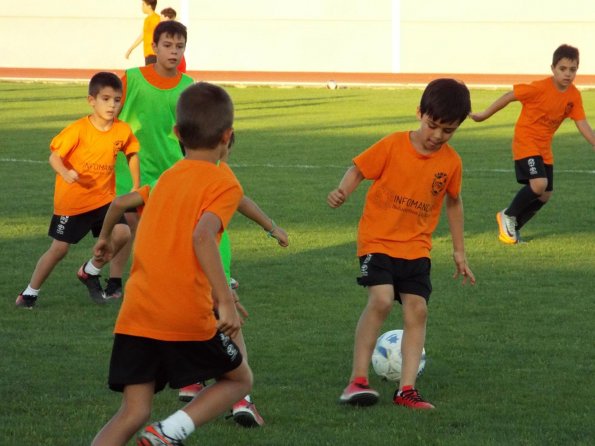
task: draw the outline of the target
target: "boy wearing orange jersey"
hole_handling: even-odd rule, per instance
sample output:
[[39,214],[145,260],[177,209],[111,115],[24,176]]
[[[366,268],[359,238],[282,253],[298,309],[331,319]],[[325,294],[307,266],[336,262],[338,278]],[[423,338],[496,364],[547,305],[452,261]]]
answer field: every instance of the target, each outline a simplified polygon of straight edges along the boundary
[[[185,149],[185,157],[163,173],[149,195],[149,186],[144,186],[132,193],[118,197],[108,211],[95,251],[97,257],[108,260],[112,254],[111,229],[129,207],[145,203],[137,231],[131,273],[126,285],[126,293],[114,328],[115,336],[110,365],[109,384],[112,390],[123,392],[121,408],[95,437],[92,446],[123,446],[146,422],[150,415],[154,393],[168,385],[177,388],[216,377],[215,383],[202,391],[187,405],[164,420],[145,427],[137,438],[137,445],[178,445],[198,427],[227,410],[251,390],[253,373],[230,337],[239,331],[241,323],[231,290],[227,284],[218,247],[219,238],[233,215],[243,195],[240,184],[226,163],[217,164],[227,152],[233,133],[233,104],[228,94],[222,88],[206,83],[198,83],[187,88],[180,97],[176,110],[175,132]],[[218,311],[218,320],[213,311],[214,305]]]
[[[55,267],[67,254],[71,244],[76,244],[91,231],[96,238],[99,234],[107,210],[115,195],[115,181],[114,168],[117,154],[121,152],[127,157],[134,184],[138,187],[140,175],[138,158],[139,144],[128,124],[116,118],[122,97],[122,83],[114,73],[100,72],[91,78],[88,90],[88,102],[93,110],[91,114],[72,123],[58,134],[51,142],[49,163],[56,173],[54,200],[54,213],[50,225],[48,235],[53,238],[51,246],[39,259],[27,288],[20,293],[15,303],[19,307],[31,309],[36,303],[40,288]],[[82,266],[78,272],[79,279],[86,285],[93,300],[98,303],[106,302],[99,280],[99,270],[106,262],[94,258]],[[119,250],[129,239],[131,233],[122,218],[113,229],[114,250]]]
[[569,45],[562,45],[555,50],[551,67],[553,76],[527,84],[516,84],[511,92],[506,93],[482,112],[469,115],[475,122],[482,122],[512,102],[519,100],[522,104],[522,110],[515,127],[512,148],[517,182],[524,185],[518,192],[508,207],[496,214],[499,229],[499,240],[507,244],[513,244],[521,242],[519,230],[549,201],[553,192],[553,156],[551,144],[555,132],[566,118],[571,118],[584,138],[595,148],[595,136],[586,118],[582,103],[581,94],[573,84],[579,64],[579,50]]
[[152,46],[154,30],[161,20],[160,15],[155,12],[157,4],[157,0],[142,0],[142,11],[146,16],[143,23],[143,30],[127,51],[124,58],[128,59],[133,50],[142,43],[143,45],[143,50],[145,65],[149,65],[156,62],[156,55]]
[[446,196],[446,209],[453,245],[453,256],[456,267],[454,277],[463,276],[463,282],[475,283],[475,278],[466,261],[463,230],[463,209],[461,195],[462,162],[459,156],[447,142],[470,112],[470,95],[465,85],[453,79],[437,79],[428,84],[422,96],[417,114],[421,126],[415,131],[394,133],[377,142],[355,158],[337,188],[329,193],[327,201],[332,208],[340,207],[364,179],[373,180],[368,192],[358,230],[357,253],[360,259],[361,273],[357,283],[368,288],[368,303],[361,315],[356,329],[351,380],[340,397],[340,403],[363,406],[374,405],[380,396],[368,383],[368,370],[375,343],[382,325],[397,300],[402,305],[403,319],[402,360],[402,377],[393,398],[395,404],[416,409],[434,409],[433,405],[423,399],[415,388],[415,382],[425,340],[428,301],[432,288],[430,280],[430,263],[431,237],[439,219],[443,200]]

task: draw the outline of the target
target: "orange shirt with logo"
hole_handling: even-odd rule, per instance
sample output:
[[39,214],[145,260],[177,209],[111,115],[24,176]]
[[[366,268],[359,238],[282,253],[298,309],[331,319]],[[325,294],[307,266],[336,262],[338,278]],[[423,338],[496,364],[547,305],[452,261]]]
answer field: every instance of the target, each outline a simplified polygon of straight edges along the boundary
[[554,84],[553,76],[527,84],[516,84],[513,88],[514,97],[522,103],[522,109],[516,124],[512,146],[514,160],[535,156],[542,156],[545,164],[553,164],[554,159],[551,145],[554,134],[564,120],[569,117],[575,121],[586,119],[583,107],[581,95],[577,88],[572,84],[563,92],[559,91]]
[[367,193],[363,213],[359,223],[357,246],[357,256],[375,253],[383,253],[395,258],[414,259],[430,256],[432,245],[432,234],[438,223],[445,194],[457,199],[461,191],[462,173],[462,162],[460,157],[452,147],[446,143],[437,151],[428,156],[418,153],[411,142],[409,132],[396,132],[384,138],[354,158],[353,162],[365,178],[373,181]]
[[210,339],[216,334],[216,320],[214,315],[210,284],[196,257],[192,237],[197,223],[205,212],[214,213],[222,220],[223,229],[227,226],[243,195],[242,188],[226,162],[218,166],[209,162],[183,159],[164,172],[148,197],[148,186],[138,189],[146,202],[136,235],[133,261],[130,276],[126,284],[125,297],[114,329],[115,333],[168,341],[201,341]]
[[81,214],[98,208],[111,202],[115,196],[115,179],[114,168],[117,155],[120,151],[127,155],[139,152],[139,144],[128,124],[115,118],[111,128],[105,132],[96,128],[87,116],[69,125],[56,136],[50,143],[50,151],[59,153],[66,168],[75,170],[78,174],[79,178],[77,182],[69,184],[58,174],[56,174],[54,199],[54,214],[70,216]]

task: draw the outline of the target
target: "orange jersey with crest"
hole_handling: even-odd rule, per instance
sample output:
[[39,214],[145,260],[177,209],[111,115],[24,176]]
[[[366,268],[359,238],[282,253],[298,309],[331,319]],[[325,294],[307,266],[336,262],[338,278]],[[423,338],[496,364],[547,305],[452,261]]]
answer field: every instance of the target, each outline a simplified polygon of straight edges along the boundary
[[446,193],[455,199],[460,195],[462,176],[462,163],[460,157],[452,147],[446,143],[437,151],[428,156],[418,153],[411,142],[409,132],[396,132],[384,138],[353,159],[353,161],[364,177],[373,181],[367,193],[364,209],[359,225],[357,247],[357,256],[375,253],[383,253],[395,258],[412,259],[430,256],[432,245],[432,234],[439,220],[443,199]]
[[126,286],[125,295],[116,324],[114,332],[129,335],[167,341],[199,341],[211,339],[215,335],[216,327],[210,284],[197,259],[194,249],[193,232],[202,215],[209,212],[218,216],[222,223],[222,231],[227,226],[243,195],[242,188],[227,163],[214,164],[203,161],[183,159],[163,173],[148,196],[148,186],[138,189],[146,204],[137,230],[132,267]]
[[59,154],[66,168],[76,170],[79,178],[77,182],[69,184],[60,175],[56,173],[54,200],[54,214],[71,216],[81,214],[98,208],[111,202],[115,196],[115,178],[114,169],[117,153],[122,152],[127,155],[139,152],[139,144],[128,124],[115,118],[110,130],[102,131],[95,127],[87,116],[76,121],[65,128],[50,142],[50,150]]
[[516,124],[512,146],[514,159],[516,160],[533,156],[542,156],[545,164],[553,164],[554,159],[551,145],[554,134],[564,120],[569,117],[575,121],[586,119],[583,107],[581,95],[577,88],[572,83],[563,93],[556,88],[552,76],[529,84],[516,84],[513,88],[514,96],[522,103],[522,109]]

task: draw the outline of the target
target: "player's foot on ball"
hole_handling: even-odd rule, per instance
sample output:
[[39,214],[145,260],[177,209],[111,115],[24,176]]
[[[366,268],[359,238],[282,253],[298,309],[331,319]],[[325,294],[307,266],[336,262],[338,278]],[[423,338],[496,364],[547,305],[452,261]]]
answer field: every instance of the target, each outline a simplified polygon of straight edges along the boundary
[[350,383],[344,390],[339,399],[339,403],[344,404],[348,404],[358,406],[370,406],[376,404],[379,398],[379,393],[370,387],[367,380],[360,380],[356,379]]
[[197,382],[199,383],[192,384],[188,386],[183,387],[179,390],[179,394],[178,396],[179,400],[185,402],[189,402],[201,392],[205,388],[205,384],[201,382]]
[[499,229],[499,240],[506,244],[517,244],[516,231],[516,218],[507,216],[504,209],[496,214],[496,218],[498,223]]
[[106,302],[105,294],[101,286],[100,279],[100,275],[94,275],[86,273],[84,269],[87,263],[84,263],[79,269],[77,273],[78,279],[88,288],[89,296],[95,303],[102,304]]
[[235,422],[241,426],[250,428],[253,427],[258,427],[264,425],[265,423],[262,417],[261,417],[254,404],[246,398],[244,398],[232,406],[232,417]]
[[37,296],[23,294],[24,290],[18,296],[15,302],[15,305],[20,308],[28,309],[32,309],[35,305],[36,304]]
[[136,442],[137,446],[183,446],[183,443],[179,440],[174,439],[164,434],[161,427],[161,423],[154,423],[144,428],[137,437]]
[[411,386],[406,386],[401,390],[396,390],[393,399],[394,404],[414,409],[418,409],[427,410],[435,409],[435,406],[428,402],[424,400],[416,389]]

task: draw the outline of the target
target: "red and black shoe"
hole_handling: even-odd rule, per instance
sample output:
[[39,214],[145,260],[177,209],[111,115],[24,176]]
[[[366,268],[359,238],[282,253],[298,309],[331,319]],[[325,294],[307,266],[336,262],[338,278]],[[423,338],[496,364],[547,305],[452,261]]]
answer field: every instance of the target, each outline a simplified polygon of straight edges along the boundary
[[366,378],[356,378],[345,388],[339,399],[339,403],[344,404],[348,404],[358,406],[370,406],[376,404],[379,398],[379,393],[370,387]]
[[428,410],[435,409],[435,406],[428,402],[423,399],[417,390],[411,386],[404,386],[403,389],[395,391],[393,400],[394,404],[414,409]]

